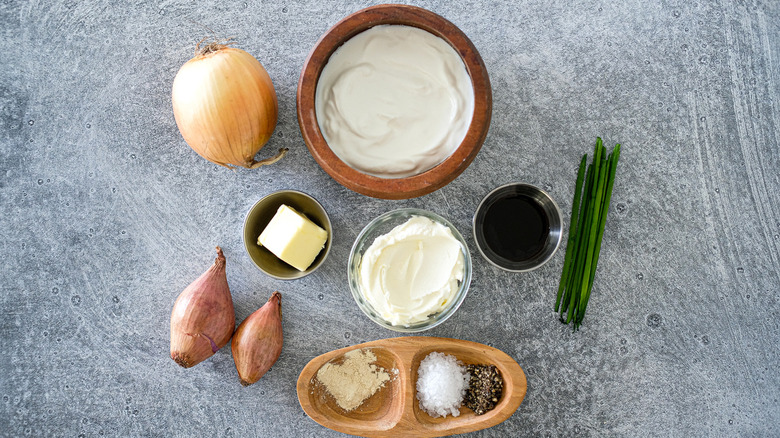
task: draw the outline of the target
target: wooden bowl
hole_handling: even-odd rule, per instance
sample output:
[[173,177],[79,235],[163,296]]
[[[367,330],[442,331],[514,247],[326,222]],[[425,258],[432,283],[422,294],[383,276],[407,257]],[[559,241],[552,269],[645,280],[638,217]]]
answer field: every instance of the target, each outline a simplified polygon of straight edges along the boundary
[[[453,180],[468,167],[479,151],[488,133],[492,112],[492,91],[486,67],[476,48],[464,33],[453,24],[439,15],[418,7],[403,5],[377,5],[359,11],[348,16],[336,24],[320,38],[306,60],[298,83],[297,100],[297,113],[302,136],[311,154],[321,167],[334,179],[349,189],[368,196],[387,199],[406,199],[421,196],[437,190]],[[409,25],[422,29],[445,40],[461,57],[469,74],[474,92],[474,111],[469,129],[459,147],[444,161],[427,171],[408,177],[391,179],[373,176],[354,169],[338,158],[328,145],[319,128],[315,107],[315,94],[319,78],[332,53],[345,42],[357,34],[370,28],[381,24]]]
[[[308,416],[321,425],[339,432],[368,437],[395,437],[402,436],[431,437],[470,432],[494,426],[509,418],[517,409],[525,396],[527,384],[524,372],[515,360],[500,350],[478,343],[454,339],[430,337],[402,337],[374,341],[332,351],[314,358],[303,369],[297,382],[297,391],[299,402]],[[420,408],[416,396],[416,383],[419,364],[428,354],[434,351],[452,355],[465,364],[493,364],[499,369],[504,381],[503,394],[495,408],[479,416],[466,407],[461,407],[459,417],[452,416],[433,418]],[[326,363],[333,361],[337,364],[346,352],[365,348],[370,349],[377,358],[376,365],[389,370],[395,369],[399,372],[379,390],[359,407],[349,412],[344,411],[317,381],[316,373]]]

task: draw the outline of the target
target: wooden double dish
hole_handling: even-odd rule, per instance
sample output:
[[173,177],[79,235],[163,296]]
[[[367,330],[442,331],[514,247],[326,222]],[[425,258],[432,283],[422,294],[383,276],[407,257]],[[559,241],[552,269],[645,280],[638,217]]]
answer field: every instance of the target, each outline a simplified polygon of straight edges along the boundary
[[[336,24],[320,38],[306,60],[299,80],[297,94],[297,111],[299,124],[303,138],[310,152],[319,165],[335,180],[349,189],[368,196],[387,199],[405,199],[425,195],[446,185],[463,172],[476,157],[488,133],[492,112],[492,92],[487,70],[482,59],[474,45],[462,31],[449,21],[434,13],[418,7],[403,5],[378,5],[361,10],[348,16]],[[422,29],[445,40],[461,57],[469,74],[474,92],[474,111],[471,123],[464,139],[454,153],[441,163],[427,171],[410,177],[392,179],[376,177],[356,170],[338,158],[328,145],[319,128],[315,107],[316,88],[321,72],[332,54],[345,42],[357,34],[370,28],[381,24],[407,25]]]
[[[511,416],[520,405],[526,393],[527,385],[525,374],[515,360],[500,350],[478,343],[455,339],[417,336],[385,339],[366,343],[332,351],[314,358],[303,369],[297,382],[297,394],[301,406],[308,416],[321,425],[340,432],[356,435],[375,437],[397,437],[402,436],[433,437],[475,431],[499,424]],[[495,408],[479,416],[466,407],[461,407],[459,416],[432,417],[420,408],[416,396],[416,385],[419,363],[430,353],[434,351],[452,355],[465,364],[492,364],[498,368],[504,381],[503,394]],[[375,364],[387,370],[397,370],[397,374],[390,372],[394,377],[356,409],[348,412],[339,407],[335,400],[317,380],[316,375],[319,369],[328,362],[339,364],[346,353],[358,349],[370,349],[377,358]]]

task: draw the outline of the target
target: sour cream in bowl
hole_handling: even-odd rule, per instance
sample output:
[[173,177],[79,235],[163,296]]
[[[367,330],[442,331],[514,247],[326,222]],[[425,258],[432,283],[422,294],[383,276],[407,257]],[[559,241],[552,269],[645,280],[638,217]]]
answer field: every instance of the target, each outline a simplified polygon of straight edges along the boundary
[[333,53],[321,73],[316,90],[315,108],[320,130],[331,149],[344,162],[359,171],[382,178],[402,178],[422,173],[441,163],[453,153],[466,136],[474,109],[474,91],[464,63],[456,51],[443,39],[417,27],[401,25],[379,25],[352,37]]
[[297,89],[297,114],[302,137],[315,161],[335,180],[346,187],[364,195],[386,199],[408,199],[428,194],[450,183],[467,168],[477,155],[487,135],[492,114],[492,91],[486,66],[473,43],[457,26],[435,13],[415,6],[386,4],[368,7],[347,16],[328,30],[315,45],[304,63]]
[[465,240],[450,222],[438,215],[424,210],[406,208],[388,212],[376,218],[363,229],[353,245],[348,264],[348,279],[353,296],[359,307],[371,320],[388,329],[401,332],[417,332],[426,330],[441,324],[455,312],[465,298],[471,280],[471,258]]

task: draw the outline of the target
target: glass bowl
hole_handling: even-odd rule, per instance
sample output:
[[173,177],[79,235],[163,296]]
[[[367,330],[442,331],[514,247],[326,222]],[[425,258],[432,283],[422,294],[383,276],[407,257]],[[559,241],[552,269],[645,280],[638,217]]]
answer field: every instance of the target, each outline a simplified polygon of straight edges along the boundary
[[[404,208],[390,211],[379,216],[366,225],[357,237],[352,247],[348,262],[348,282],[353,296],[359,308],[373,321],[383,327],[393,331],[409,333],[425,331],[437,326],[453,315],[465,298],[469,288],[471,278],[472,264],[469,250],[464,238],[449,221],[438,215],[428,211],[412,208]],[[414,216],[421,216],[448,227],[460,245],[464,260],[464,267],[463,280],[459,282],[458,289],[453,298],[444,309],[428,316],[426,320],[406,325],[394,325],[383,318],[364,297],[360,285],[360,265],[365,251],[369,248],[376,238],[389,232],[395,227],[404,223]]]

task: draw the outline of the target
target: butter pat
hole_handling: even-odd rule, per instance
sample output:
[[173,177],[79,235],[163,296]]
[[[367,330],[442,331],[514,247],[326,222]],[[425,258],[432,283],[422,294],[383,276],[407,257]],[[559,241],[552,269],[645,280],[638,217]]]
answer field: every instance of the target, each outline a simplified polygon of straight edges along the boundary
[[305,271],[311,264],[323,248],[327,239],[327,232],[306,217],[287,205],[281,205],[272,219],[259,236],[257,243],[266,248],[283,261],[301,271]]

